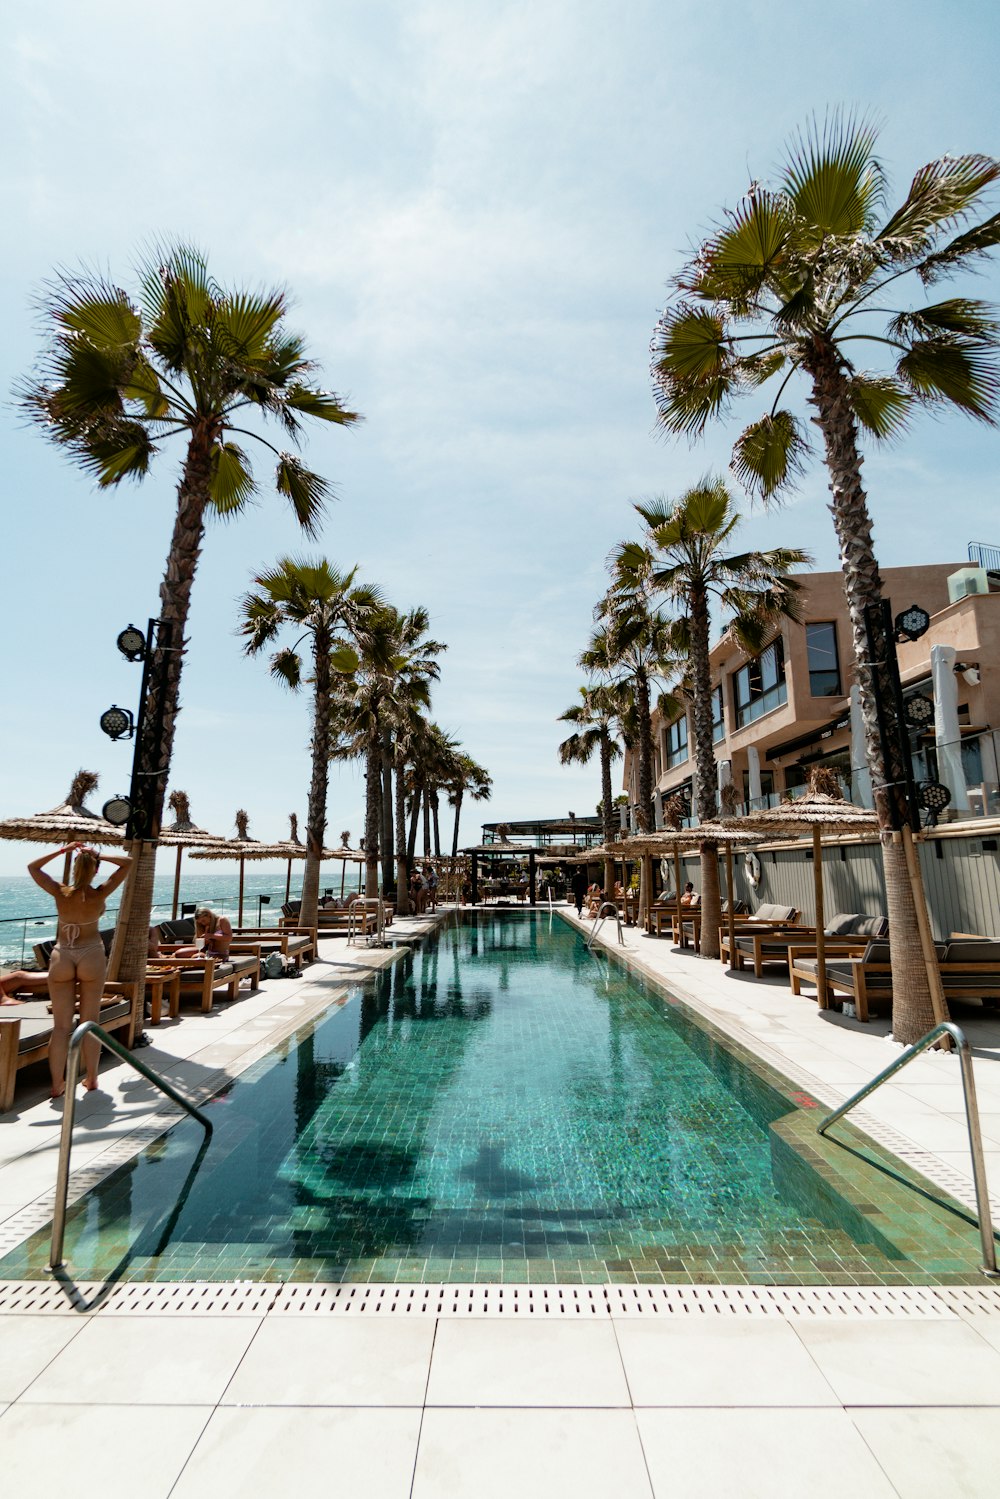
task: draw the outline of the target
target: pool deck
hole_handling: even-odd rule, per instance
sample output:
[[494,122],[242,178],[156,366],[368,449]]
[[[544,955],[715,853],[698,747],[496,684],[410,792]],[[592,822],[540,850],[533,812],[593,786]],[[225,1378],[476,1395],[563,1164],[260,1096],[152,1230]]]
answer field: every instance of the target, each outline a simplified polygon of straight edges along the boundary
[[[503,1498],[642,1499],[703,1495],[875,1499],[993,1495],[1000,1470],[1000,1284],[966,1287],[476,1286],[472,1287],[125,1284],[112,1289],[45,1282],[0,1283],[0,1470],[12,1493],[49,1494],[67,1473],[77,1494],[146,1499],[327,1493],[370,1499]],[[786,983],[734,974],[630,928],[624,931],[629,960],[821,1103],[841,1101],[899,1054],[883,1021],[863,1026],[791,995]],[[392,956],[329,939],[301,979],[269,982],[257,994],[153,1031],[144,1059],[193,1093],[207,1097]],[[857,1119],[871,1134],[956,1197],[971,1202],[971,1181],[957,1058],[938,1053],[922,1057],[865,1104]],[[49,1218],[61,1106],[21,1085],[14,1112],[0,1118],[0,1242],[8,1248]],[[81,1098],[74,1151],[74,1195],[146,1144],[176,1116],[135,1072],[109,1060],[99,1093]],[[1000,1224],[1000,1019],[970,1023],[987,1166]],[[433,921],[397,921],[391,936],[420,935]],[[615,929],[606,923],[600,939],[616,946]]]

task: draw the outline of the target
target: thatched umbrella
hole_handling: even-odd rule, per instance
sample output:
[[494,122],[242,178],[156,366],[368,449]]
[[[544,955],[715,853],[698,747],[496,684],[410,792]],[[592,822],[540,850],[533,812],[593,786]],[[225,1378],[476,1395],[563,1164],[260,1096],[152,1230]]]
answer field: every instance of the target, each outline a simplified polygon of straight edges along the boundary
[[877,832],[879,824],[875,812],[845,800],[841,794],[839,778],[829,768],[817,767],[811,772],[808,792],[799,798],[784,801],[776,807],[757,811],[741,819],[741,823],[759,831],[784,834],[811,832],[813,849],[818,998],[820,1008],[827,1008],[823,878],[822,865],[822,833],[862,833]]
[[338,859],[342,861],[341,899],[343,900],[346,877],[346,866],[348,862],[363,864],[367,863],[365,852],[361,849],[353,849],[349,847],[350,831],[343,831],[341,835],[341,847],[337,849],[324,850],[322,859]]
[[249,818],[246,810],[240,809],[235,813],[236,837],[205,848],[191,855],[192,859],[220,860],[238,859],[239,866],[238,926],[243,924],[245,862],[249,859],[256,860],[288,856],[288,843],[266,844],[249,836],[248,829]]
[[212,834],[194,824],[191,818],[188,793],[178,790],[170,794],[167,803],[176,816],[174,822],[161,829],[159,840],[162,844],[176,847],[176,856],[171,919],[176,919],[178,908],[181,868],[184,849],[209,847],[225,841],[218,835]]
[[[122,829],[110,823],[84,805],[85,798],[96,789],[99,780],[96,773],[80,770],[73,778],[66,800],[49,811],[18,817],[10,817],[0,822],[0,839],[64,844],[75,841],[101,845],[120,845],[125,841]],[[67,855],[63,881],[68,880],[70,855]]]
[[678,901],[680,894],[680,855],[682,851],[699,848],[706,843],[720,844],[724,852],[726,867],[730,948],[730,968],[735,964],[734,950],[735,902],[732,856],[734,848],[746,849],[764,841],[764,834],[743,826],[749,819],[741,819],[739,826],[714,821],[701,823],[691,828],[665,829],[654,833],[633,835],[622,842],[611,846],[619,857],[630,857],[637,854],[649,859],[673,852],[675,868],[675,888]]

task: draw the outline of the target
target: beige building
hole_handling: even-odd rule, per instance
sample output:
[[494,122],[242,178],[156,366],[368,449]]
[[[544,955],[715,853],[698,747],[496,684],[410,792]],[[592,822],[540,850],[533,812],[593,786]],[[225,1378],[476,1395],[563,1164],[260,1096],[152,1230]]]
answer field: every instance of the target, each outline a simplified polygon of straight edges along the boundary
[[[719,788],[731,780],[743,809],[771,805],[806,784],[811,767],[822,763],[836,770],[853,801],[872,804],[857,712],[853,644],[841,572],[802,575],[802,622],[785,621],[759,655],[751,659],[726,635],[711,650],[716,768]],[[917,721],[910,735],[915,778],[946,783],[953,796],[943,818],[999,814],[997,753],[1000,704],[1000,577],[962,562],[883,570],[884,593],[896,617],[914,603],[930,614],[930,627],[919,640],[899,643],[898,658],[905,700],[926,699],[910,712]],[[654,810],[656,825],[661,825],[663,799],[677,793],[693,808],[693,725],[690,708],[669,721],[654,713]],[[637,765],[626,756],[624,784],[634,808],[637,794]]]

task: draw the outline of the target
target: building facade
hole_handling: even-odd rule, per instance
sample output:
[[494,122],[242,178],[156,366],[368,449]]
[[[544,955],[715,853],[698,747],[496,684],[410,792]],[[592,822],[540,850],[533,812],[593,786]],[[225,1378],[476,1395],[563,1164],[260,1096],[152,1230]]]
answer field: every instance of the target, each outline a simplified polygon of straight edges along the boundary
[[[750,659],[728,634],[711,651],[715,759],[719,793],[731,782],[725,801],[736,812],[770,806],[805,787],[812,767],[823,764],[838,772],[846,795],[860,804],[871,805],[871,790],[861,737],[854,647],[841,572],[800,574],[801,621],[784,621],[758,655]],[[930,627],[918,640],[899,642],[898,651],[915,779],[945,783],[952,798],[941,819],[1000,815],[997,731],[1000,715],[1000,577],[962,562],[883,570],[883,592],[896,615],[916,604],[930,615]],[[691,705],[668,720],[654,713],[654,822],[661,826],[663,800],[677,794],[694,820],[694,737]],[[624,783],[634,815],[637,791],[636,757],[626,755]]]

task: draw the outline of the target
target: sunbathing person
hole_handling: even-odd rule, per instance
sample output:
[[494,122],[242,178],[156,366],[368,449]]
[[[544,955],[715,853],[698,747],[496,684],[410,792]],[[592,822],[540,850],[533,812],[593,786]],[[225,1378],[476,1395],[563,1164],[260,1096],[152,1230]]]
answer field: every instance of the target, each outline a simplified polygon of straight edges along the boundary
[[680,900],[680,906],[689,907],[698,904],[699,897],[691,882],[687,882],[681,895]]
[[195,940],[193,945],[188,944],[165,949],[172,957],[215,957],[222,960],[227,959],[233,936],[231,924],[225,916],[217,914],[209,908],[202,907],[195,911]]
[[15,1005],[24,1002],[21,998],[16,997],[18,991],[26,990],[32,993],[44,993],[47,989],[47,974],[43,972],[18,969],[3,974],[0,978],[0,1005]]
[[[104,855],[104,861],[118,866],[100,887],[92,884],[102,859],[94,850],[76,842],[28,864],[31,879],[54,898],[58,916],[57,941],[50,954],[47,981],[53,1016],[53,1030],[48,1052],[54,1099],[65,1092],[65,1068],[77,994],[81,1021],[98,1021],[108,962],[98,927],[109,896],[125,880],[133,860],[127,856]],[[100,1047],[97,1039],[89,1035],[84,1042],[85,1089],[97,1089]],[[77,853],[69,885],[58,884],[43,868],[47,863],[70,852]]]

